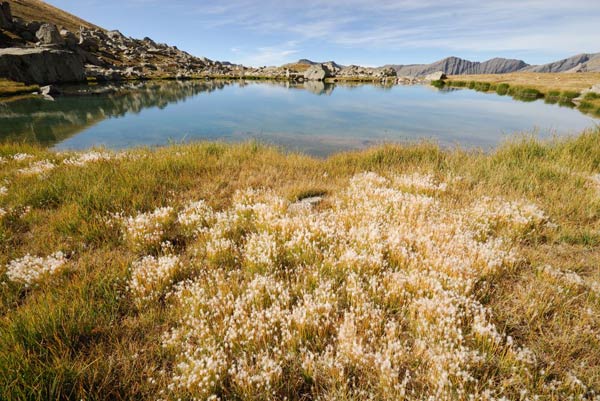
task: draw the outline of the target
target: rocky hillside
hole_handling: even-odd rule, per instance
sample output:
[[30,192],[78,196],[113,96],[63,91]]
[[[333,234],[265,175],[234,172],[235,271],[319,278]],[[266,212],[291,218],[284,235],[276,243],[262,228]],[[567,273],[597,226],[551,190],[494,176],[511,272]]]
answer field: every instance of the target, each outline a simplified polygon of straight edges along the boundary
[[397,72],[398,76],[410,76],[414,77],[423,76],[439,71],[441,71],[449,75],[478,74],[492,74],[516,72],[530,66],[522,60],[496,58],[483,62],[475,62],[455,57],[449,57],[430,64],[396,65],[389,65]]
[[139,39],[129,38],[117,31],[108,31],[69,14],[38,0],[17,0],[8,2],[0,2],[0,76],[21,82],[41,84],[71,82],[93,79],[99,81],[130,79],[165,78],[187,78],[203,76],[224,76],[241,75],[245,68],[227,63],[221,63],[201,57],[196,57],[173,46],[156,42],[149,38]]
[[58,8],[39,0],[7,0],[11,8],[13,16],[17,17],[26,22],[38,21],[42,21],[54,24],[65,28],[73,32],[77,32],[81,26],[90,29],[102,29],[91,23]]
[[545,72],[600,72],[600,53],[595,53],[593,54],[580,54],[554,62],[542,65],[529,67],[524,71],[539,72],[547,73]]

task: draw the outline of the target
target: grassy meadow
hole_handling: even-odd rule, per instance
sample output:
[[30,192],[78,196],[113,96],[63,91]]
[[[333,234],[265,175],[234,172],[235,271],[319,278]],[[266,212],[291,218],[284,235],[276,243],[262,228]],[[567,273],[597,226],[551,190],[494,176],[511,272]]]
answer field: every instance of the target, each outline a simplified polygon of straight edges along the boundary
[[464,87],[484,92],[494,92],[500,95],[509,95],[518,100],[531,101],[542,98],[548,103],[556,103],[568,107],[577,107],[581,112],[600,117],[600,95],[593,93],[588,93],[575,103],[573,102],[583,91],[600,82],[600,73],[540,73],[524,72],[522,73],[496,74],[466,75],[450,76],[447,80],[434,82],[433,85],[439,87],[446,85],[453,87]]
[[596,129],[571,138],[542,142],[526,137],[515,138],[491,153],[441,148],[434,144],[390,145],[318,159],[252,143],[239,144],[197,143],[115,153],[100,149],[84,153],[57,153],[30,145],[0,144],[0,400],[58,399],[113,400],[146,399],[279,400],[600,400],[600,131]]

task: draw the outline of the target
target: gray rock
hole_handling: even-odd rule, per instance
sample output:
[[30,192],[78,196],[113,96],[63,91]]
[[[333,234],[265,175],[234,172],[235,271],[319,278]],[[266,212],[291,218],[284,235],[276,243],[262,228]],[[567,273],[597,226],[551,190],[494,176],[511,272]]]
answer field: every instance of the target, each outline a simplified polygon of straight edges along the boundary
[[78,55],[70,51],[38,48],[9,48],[5,49],[0,49],[0,77],[7,78],[18,82],[33,83],[43,85],[55,83],[59,83],[80,82],[85,81],[85,72],[83,63]]
[[71,32],[63,28],[60,32],[61,37],[63,38],[65,43],[69,48],[74,49],[78,46],[78,42],[79,42],[78,38]]
[[48,85],[40,88],[40,93],[45,96],[55,96],[60,94],[61,93],[59,89],[54,85]]
[[0,5],[0,29],[5,29],[9,30],[13,28],[13,19],[10,7],[10,4],[7,2],[1,2]]
[[315,64],[310,67],[305,71],[304,76],[305,80],[317,81],[321,81],[326,78],[331,77],[331,73],[328,68],[321,64]]
[[58,30],[56,26],[52,24],[47,23],[42,25],[36,33],[36,36],[41,43],[45,45],[62,45],[65,43]]
[[448,78],[447,77],[445,73],[441,71],[437,71],[426,76],[424,78],[425,81],[435,81],[440,80]]
[[118,30],[114,30],[112,31],[108,31],[107,34],[108,38],[109,38],[114,41],[121,41],[127,38]]

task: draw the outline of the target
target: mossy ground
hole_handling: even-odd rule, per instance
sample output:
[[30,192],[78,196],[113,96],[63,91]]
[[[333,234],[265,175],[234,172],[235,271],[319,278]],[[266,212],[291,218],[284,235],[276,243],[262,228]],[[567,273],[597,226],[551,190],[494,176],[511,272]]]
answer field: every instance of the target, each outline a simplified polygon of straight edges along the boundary
[[[36,158],[19,162],[11,160],[0,165],[0,181],[7,191],[0,198],[0,207],[9,212],[0,220],[0,310],[0,399],[76,399],[97,400],[155,399],[156,387],[147,380],[150,366],[163,366],[164,353],[159,336],[173,323],[160,303],[139,311],[127,296],[125,286],[136,254],[124,243],[120,231],[107,223],[109,215],[120,212],[130,215],[168,205],[182,205],[191,200],[204,199],[217,211],[229,207],[234,191],[251,187],[269,188],[291,200],[307,196],[335,194],[356,173],[371,171],[384,175],[420,172],[440,177],[462,177],[452,189],[443,194],[444,201],[462,208],[481,196],[499,196],[509,200],[524,199],[537,204],[559,228],[536,236],[519,247],[525,259],[516,270],[498,277],[482,293],[482,302],[492,310],[496,326],[536,353],[546,373],[540,380],[550,382],[554,376],[575,375],[587,386],[600,392],[600,297],[588,292],[563,292],[537,272],[536,267],[547,264],[574,271],[586,280],[600,281],[600,185],[593,177],[600,173],[600,129],[571,138],[542,143],[528,137],[516,138],[489,154],[476,151],[446,150],[429,143],[402,146],[390,145],[317,159],[251,143],[236,145],[205,143],[132,150],[130,158],[90,163],[81,168],[60,163],[67,157],[35,146],[15,144],[0,145],[0,156],[28,153]],[[4,265],[26,254],[48,255],[60,249],[69,255],[69,268],[58,276],[29,289],[6,280]],[[25,176],[17,172],[33,160],[51,159],[59,166],[42,176]]]

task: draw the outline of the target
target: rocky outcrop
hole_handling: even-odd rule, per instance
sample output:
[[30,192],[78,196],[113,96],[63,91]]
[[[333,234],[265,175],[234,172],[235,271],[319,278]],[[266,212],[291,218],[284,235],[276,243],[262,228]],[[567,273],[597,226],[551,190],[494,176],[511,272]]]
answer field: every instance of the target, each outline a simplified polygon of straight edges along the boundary
[[65,44],[64,40],[60,34],[57,28],[54,24],[45,23],[41,25],[39,29],[36,33],[36,36],[40,43],[44,45],[56,45],[60,46]]
[[308,68],[304,74],[304,79],[311,81],[321,81],[332,76],[332,74],[329,68],[322,64],[316,64]]
[[37,48],[10,48],[6,49],[0,49],[0,77],[5,77],[15,81],[31,84],[33,83],[42,85],[54,83],[63,83],[80,82],[85,81],[85,70],[82,62],[78,55],[72,52],[64,50]]

